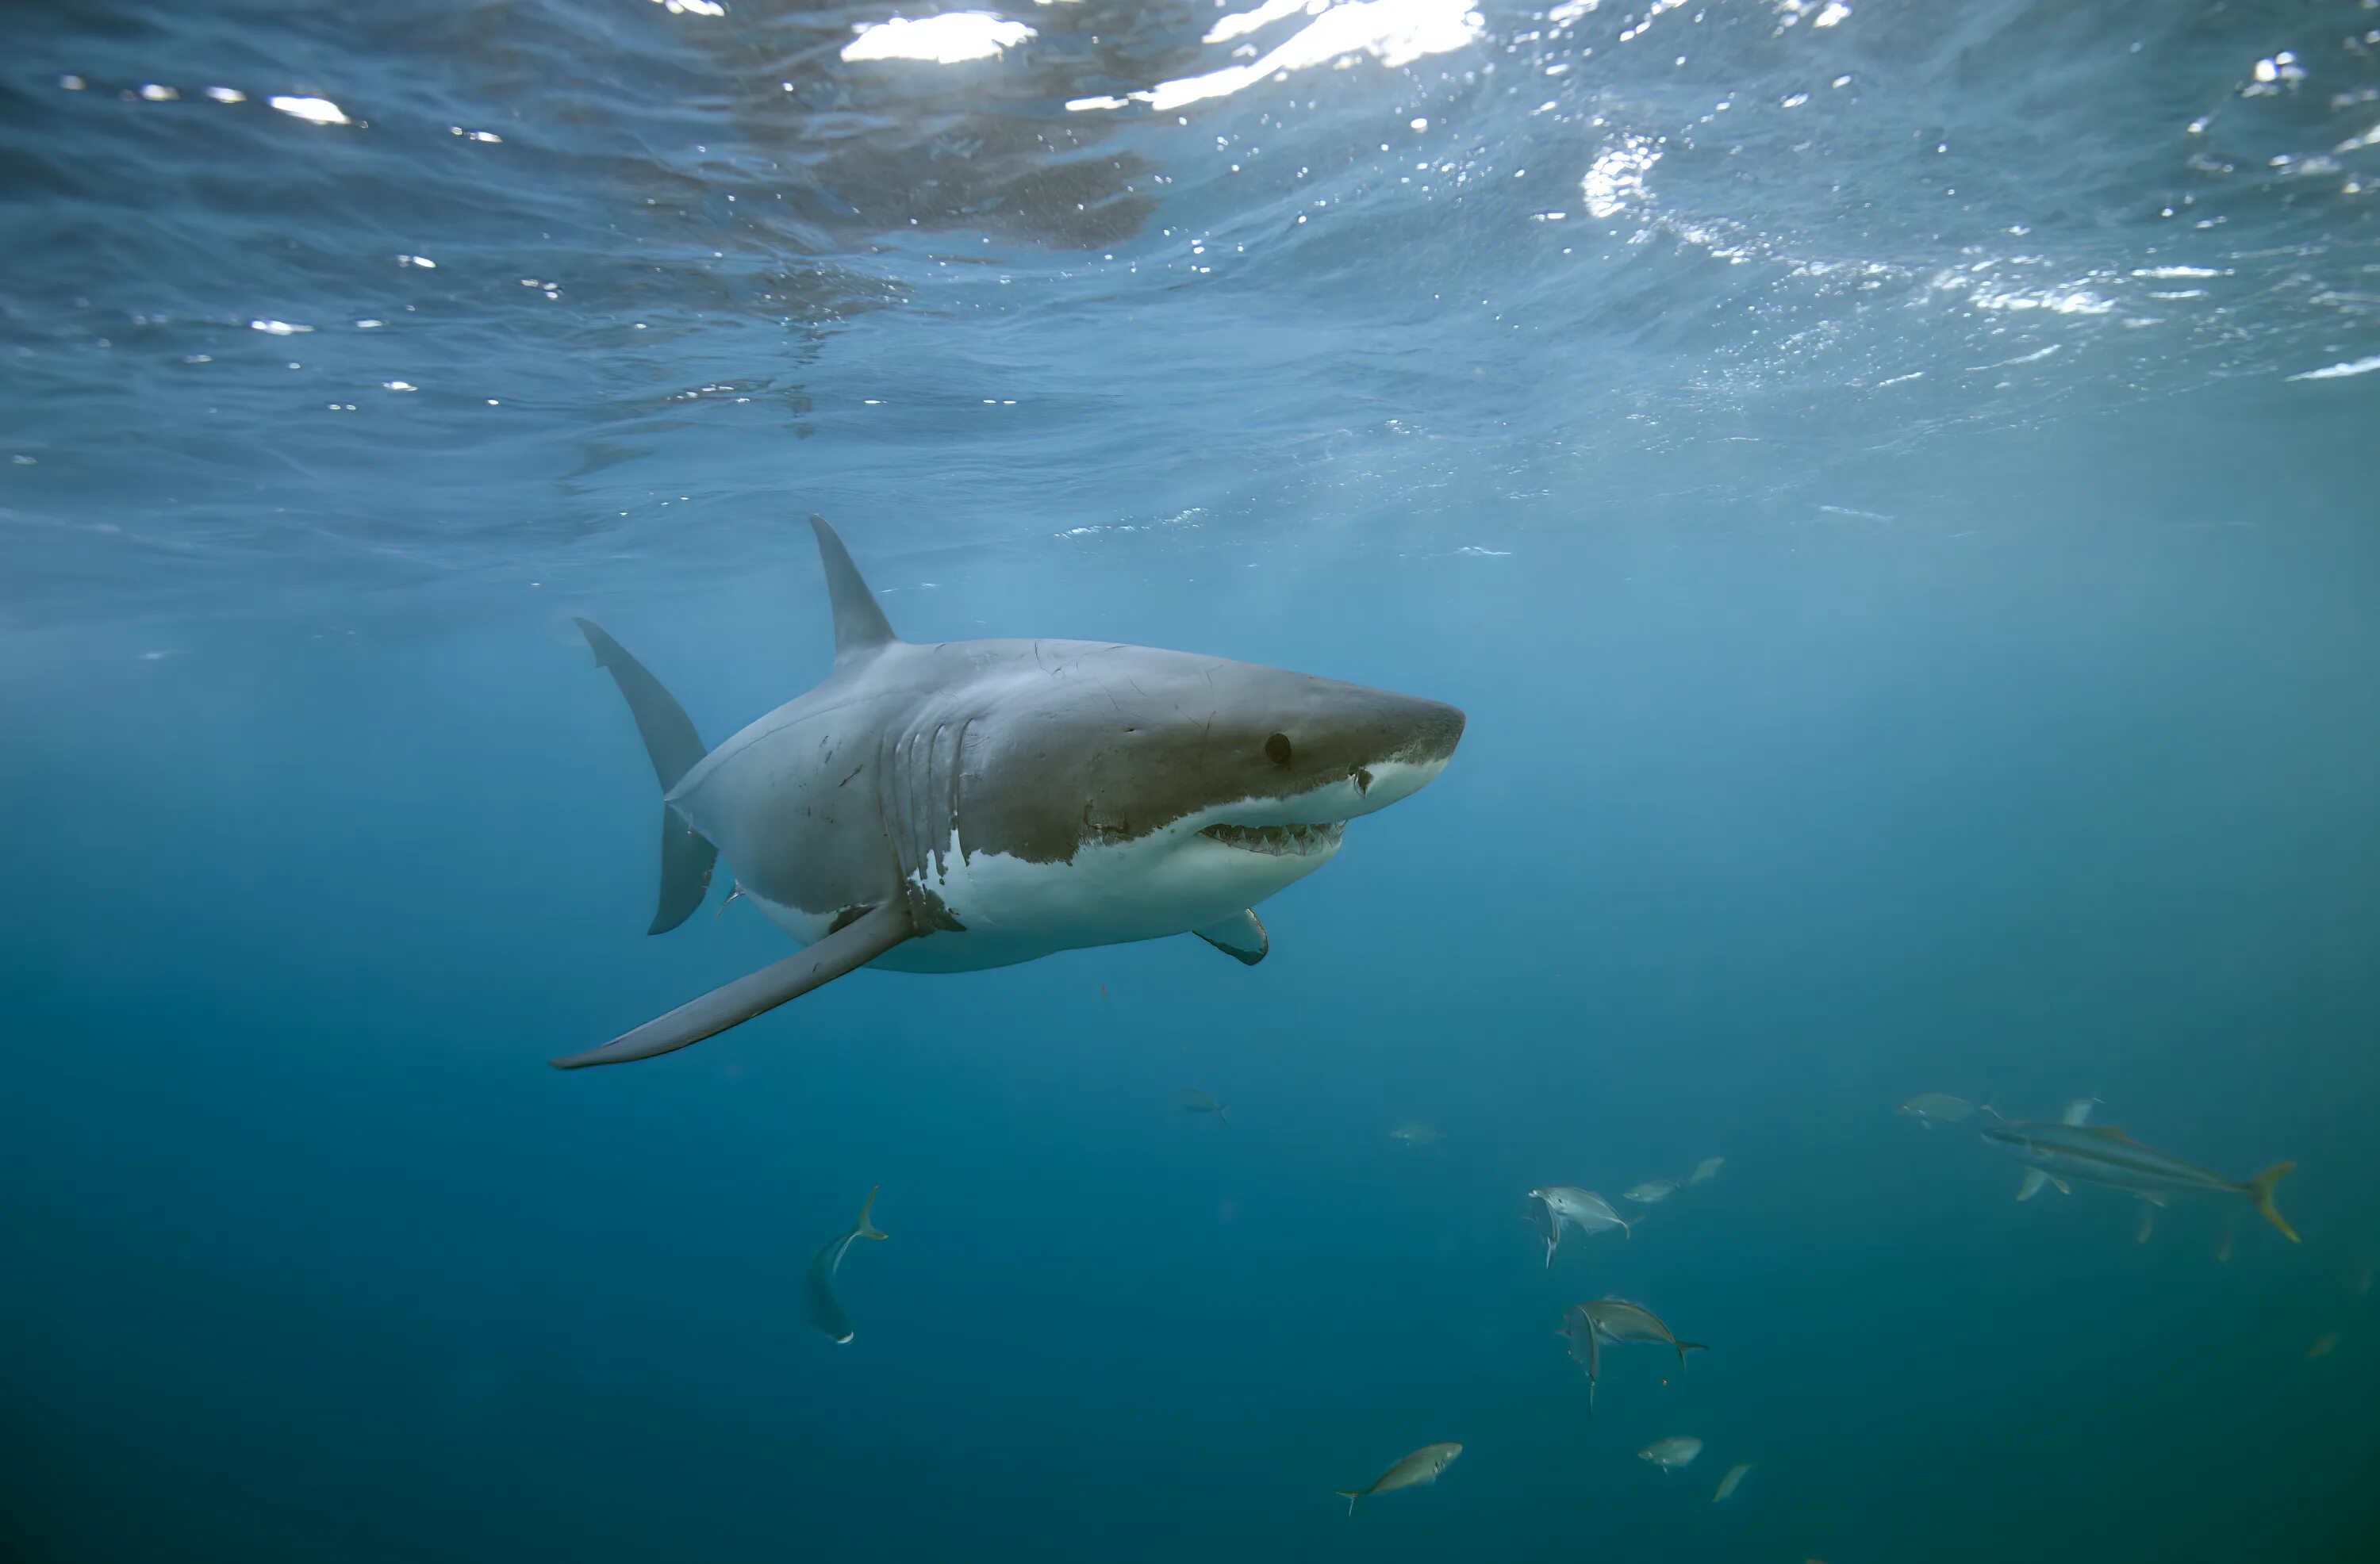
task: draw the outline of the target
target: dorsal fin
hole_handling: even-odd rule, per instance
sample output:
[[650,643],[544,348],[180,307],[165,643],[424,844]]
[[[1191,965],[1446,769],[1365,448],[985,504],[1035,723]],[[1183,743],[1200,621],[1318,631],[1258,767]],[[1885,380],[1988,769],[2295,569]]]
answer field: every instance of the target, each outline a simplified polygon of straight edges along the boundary
[[808,517],[817,537],[831,598],[839,667],[898,639],[839,537],[822,517],[814,514]]

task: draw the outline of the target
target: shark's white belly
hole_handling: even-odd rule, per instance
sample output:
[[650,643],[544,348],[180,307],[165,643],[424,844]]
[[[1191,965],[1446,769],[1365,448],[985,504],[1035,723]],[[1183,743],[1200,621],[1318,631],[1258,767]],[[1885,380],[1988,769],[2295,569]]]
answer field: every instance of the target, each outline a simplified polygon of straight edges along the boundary
[[[1085,846],[1068,862],[1039,863],[991,852],[961,855],[955,840],[918,879],[961,927],[905,942],[869,964],[880,968],[918,972],[970,971],[1026,962],[1065,950],[1183,935],[1246,910],[1330,860],[1339,846],[1335,840],[1304,853],[1281,854],[1249,851],[1197,836],[1185,826],[1131,843]],[[804,945],[822,939],[832,928],[832,915],[815,915],[747,892],[772,921]]]

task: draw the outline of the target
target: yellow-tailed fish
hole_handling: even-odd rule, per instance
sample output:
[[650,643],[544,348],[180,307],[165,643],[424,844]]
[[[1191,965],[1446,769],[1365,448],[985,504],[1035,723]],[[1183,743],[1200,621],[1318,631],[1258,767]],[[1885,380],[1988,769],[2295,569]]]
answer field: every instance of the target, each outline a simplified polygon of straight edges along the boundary
[[2273,1187],[2296,1166],[2293,1162],[2282,1162],[2244,1182],[2230,1181],[2136,1141],[2113,1125],[2009,1123],[1985,1126],[1981,1133],[1985,1140],[2021,1158],[2053,1183],[2068,1179],[2119,1189],[2147,1197],[2174,1192],[2242,1197],[2293,1243],[2301,1239],[2272,1203]]
[[860,1239],[881,1241],[890,1236],[873,1226],[869,1215],[878,1190],[872,1188],[853,1228],[818,1251],[811,1263],[805,1279],[805,1299],[811,1322],[838,1344],[847,1344],[854,1338],[854,1329],[832,1289],[834,1276],[852,1243]]
[[1366,1488],[1336,1491],[1339,1497],[1346,1497],[1351,1517],[1356,1499],[1430,1484],[1463,1452],[1461,1443],[1442,1442],[1427,1445],[1398,1461]]
[[1177,1087],[1176,1099],[1183,1110],[1189,1113],[1212,1115],[1218,1121],[1229,1125],[1228,1109],[1214,1097],[1195,1088]]
[[1964,1121],[1979,1110],[1997,1114],[1988,1102],[1977,1104],[1949,1094],[1930,1092],[1919,1094],[1901,1104],[1896,1110],[1898,1114],[1916,1119],[1929,1130],[1938,1123],[1953,1124]]

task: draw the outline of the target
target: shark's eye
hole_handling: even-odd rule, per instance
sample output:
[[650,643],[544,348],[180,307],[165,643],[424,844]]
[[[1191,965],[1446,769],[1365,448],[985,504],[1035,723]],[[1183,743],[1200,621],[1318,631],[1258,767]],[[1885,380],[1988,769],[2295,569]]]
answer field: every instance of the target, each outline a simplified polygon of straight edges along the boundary
[[1291,741],[1285,734],[1276,732],[1268,737],[1263,746],[1264,753],[1276,764],[1285,766],[1291,762],[1293,756]]

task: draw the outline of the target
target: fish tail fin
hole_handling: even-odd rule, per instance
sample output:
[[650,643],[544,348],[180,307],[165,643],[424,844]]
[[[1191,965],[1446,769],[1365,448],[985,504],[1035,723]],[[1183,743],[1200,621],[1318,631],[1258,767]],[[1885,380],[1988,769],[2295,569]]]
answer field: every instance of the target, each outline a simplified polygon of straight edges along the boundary
[[2273,1190],[2279,1181],[2293,1170],[2297,1164],[2292,1161],[2278,1164],[2261,1172],[2249,1182],[2246,1190],[2260,1214],[2293,1243],[2301,1243],[2300,1235],[2279,1213],[2273,1201]]
[[1348,1515],[1352,1518],[1353,1511],[1356,1501],[1362,1495],[1361,1490],[1334,1490],[1337,1496],[1346,1498],[1348,1502]]
[[873,1204],[881,1185],[872,1188],[862,1207],[855,1231],[856,1237],[880,1241],[888,1238],[889,1234],[876,1228],[869,1218]]
[[1996,1121],[2005,1121],[2005,1117],[1994,1104],[1988,1095],[1978,1105],[1978,1110],[1988,1114]]
[[1710,1351],[1708,1344],[1682,1340],[1675,1343],[1681,1364],[1682,1375],[1686,1367],[1686,1353],[1690,1351]]
[[[657,778],[666,795],[704,757],[707,749],[682,707],[659,681],[599,625],[582,617],[575,621],[593,652],[598,665],[609,673],[633,714]],[[707,895],[717,853],[665,800],[661,809],[661,876],[656,908],[648,934],[665,933],[683,923]]]
[[1226,1125],[1231,1122],[1228,1117],[1228,1107],[1223,1105],[1219,1105],[1216,1109],[1216,1116],[1219,1121]]

